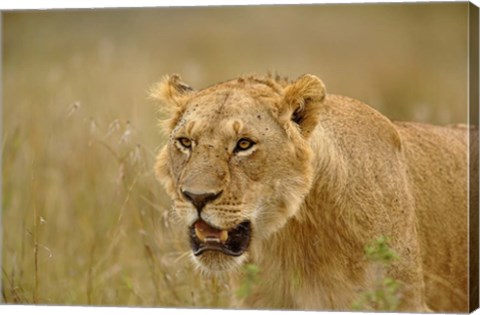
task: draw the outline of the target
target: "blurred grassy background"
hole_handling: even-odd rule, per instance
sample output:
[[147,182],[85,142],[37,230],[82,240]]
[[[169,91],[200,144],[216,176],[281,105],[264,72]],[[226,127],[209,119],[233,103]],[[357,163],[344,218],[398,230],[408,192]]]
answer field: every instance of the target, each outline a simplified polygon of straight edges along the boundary
[[2,150],[3,201],[2,295],[5,303],[27,303],[81,305],[204,306],[225,306],[232,293],[225,282],[201,279],[188,261],[184,232],[177,233],[170,227],[175,225],[168,215],[169,202],[151,172],[155,154],[164,141],[157,127],[157,105],[146,98],[149,87],[167,73],[178,73],[194,87],[201,88],[245,73],[273,71],[294,78],[304,73],[316,74],[323,79],[329,92],[346,95],[363,100],[393,119],[441,123],[467,123],[467,2],[466,3],[394,4],[182,8],[9,12],[3,14],[2,60],[3,108]]

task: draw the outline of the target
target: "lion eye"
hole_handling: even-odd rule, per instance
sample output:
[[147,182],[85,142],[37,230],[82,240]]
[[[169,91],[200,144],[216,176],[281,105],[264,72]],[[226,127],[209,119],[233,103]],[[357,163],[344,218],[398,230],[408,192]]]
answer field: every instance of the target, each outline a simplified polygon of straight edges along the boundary
[[251,140],[246,138],[241,138],[237,143],[234,151],[236,152],[241,151],[245,151],[249,149],[254,145],[255,145],[255,142]]
[[182,137],[180,138],[178,138],[177,141],[182,147],[189,149],[192,147],[192,140],[188,138]]

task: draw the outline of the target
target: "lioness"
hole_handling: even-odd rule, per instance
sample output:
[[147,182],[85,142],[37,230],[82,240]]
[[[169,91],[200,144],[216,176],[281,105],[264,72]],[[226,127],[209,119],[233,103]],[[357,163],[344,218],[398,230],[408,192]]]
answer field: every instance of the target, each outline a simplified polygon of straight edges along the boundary
[[178,75],[167,77],[153,89],[152,95],[163,102],[171,112],[165,127],[170,136],[168,142],[158,155],[155,167],[156,174],[173,200],[175,213],[184,223],[185,234],[190,241],[192,257],[201,269],[209,274],[233,271],[246,262],[257,264],[262,273],[259,282],[243,303],[245,307],[329,310],[349,310],[363,292],[375,289],[378,268],[364,257],[364,246],[379,236],[388,237],[392,248],[400,257],[387,267],[386,275],[401,283],[399,310],[412,311],[467,311],[467,128],[439,127],[425,124],[393,122],[365,104],[350,98],[327,94],[323,82],[314,75],[304,75],[294,81],[270,77],[244,76],[198,91],[183,83]]

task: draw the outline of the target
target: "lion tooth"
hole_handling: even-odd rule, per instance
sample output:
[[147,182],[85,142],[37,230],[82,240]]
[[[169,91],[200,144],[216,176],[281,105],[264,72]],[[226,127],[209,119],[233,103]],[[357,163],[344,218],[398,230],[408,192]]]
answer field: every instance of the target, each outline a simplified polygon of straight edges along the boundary
[[195,228],[195,234],[200,241],[204,242],[205,240],[205,235],[199,230],[201,229]]
[[221,242],[225,242],[228,238],[228,232],[226,230],[222,230],[220,236],[220,240]]
[[206,237],[205,240],[207,242],[211,242],[220,243],[220,239],[219,239],[215,237]]

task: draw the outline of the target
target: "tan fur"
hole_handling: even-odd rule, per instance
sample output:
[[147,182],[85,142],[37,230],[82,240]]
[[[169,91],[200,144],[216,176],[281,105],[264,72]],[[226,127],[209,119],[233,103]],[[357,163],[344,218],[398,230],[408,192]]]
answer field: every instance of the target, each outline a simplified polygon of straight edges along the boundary
[[[185,229],[198,219],[198,211],[182,196],[181,189],[207,193],[223,191],[221,197],[204,207],[201,217],[217,228],[229,229],[248,218],[252,223],[253,237],[246,253],[239,257],[230,257],[218,252],[208,252],[193,258],[201,269],[209,273],[228,271],[235,272],[246,260],[257,264],[261,270],[260,281],[243,303],[245,307],[332,310],[349,310],[362,292],[373,289],[378,269],[364,258],[363,248],[378,236],[389,236],[391,246],[401,257],[385,272],[402,283],[400,309],[411,311],[467,311],[467,129],[438,127],[411,123],[394,123],[365,104],[349,98],[326,94],[323,83],[314,75],[305,75],[293,82],[267,77],[247,76],[215,85],[200,91],[193,91],[176,76],[166,78],[152,93],[173,110],[166,128],[171,137],[158,156],[155,172],[174,202],[175,213],[183,220]],[[244,136],[253,139],[257,143],[251,152],[242,155],[233,153],[236,142]],[[193,140],[191,151],[178,147],[178,137],[187,137]]]

